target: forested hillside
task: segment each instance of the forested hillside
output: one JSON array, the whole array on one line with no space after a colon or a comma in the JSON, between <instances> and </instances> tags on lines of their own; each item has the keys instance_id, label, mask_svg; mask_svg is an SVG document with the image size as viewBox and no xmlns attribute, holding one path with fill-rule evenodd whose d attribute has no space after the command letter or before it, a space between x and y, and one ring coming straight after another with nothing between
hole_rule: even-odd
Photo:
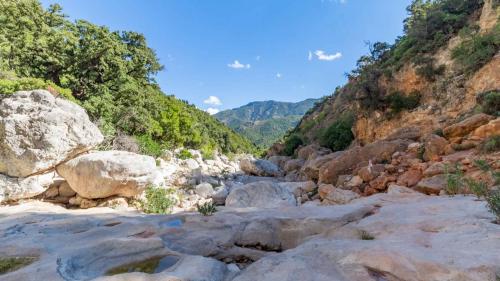
<instances>
[{"instance_id":1,"label":"forested hillside","mask_svg":"<svg viewBox=\"0 0 500 281\"><path fill-rule=\"evenodd\" d=\"M345 149L352 144L364 145L396 134L421 135L431 132L453 122L461 120L474 113L481 112L498 116L500 100L499 70L500 28L498 21L499 0L440 0L432 1L414 0L407 9L409 17L404 21L404 35L396 39L394 44L379 42L369 44L370 53L358 59L356 68L348 74L348 83L342 87L304 116L295 129L289 133L286 140L284 153L293 153L294 149L301 144L315 143L336 151Z\"/></svg>"},{"instance_id":2,"label":"forested hillside","mask_svg":"<svg viewBox=\"0 0 500 281\"><path fill-rule=\"evenodd\" d=\"M265 101L253 102L235 109L227 110L218 113L214 116L227 125L248 138L261 148L267 148L275 142L279 140L284 136L286 132L295 127L299 121L307 111L313 107L315 103L320 102L322 99L309 99L295 103L289 102Z\"/></svg>"},{"instance_id":3,"label":"forested hillside","mask_svg":"<svg viewBox=\"0 0 500 281\"><path fill-rule=\"evenodd\" d=\"M34 88L46 88L58 95L64 96L83 106L91 117L105 135L109 146L117 134L133 135L145 154L159 154L162 149L182 146L201 149L207 157L216 149L226 153L231 152L253 152L253 145L248 141L206 113L183 101L163 93L155 80L155 75L163 69L154 51L147 44L145 37L140 33L129 31L112 31L104 26L99 26L83 20L69 21L59 5L53 5L46 9L36 0L13 1L9 0L0 0L0 94L8 94L18 90L28 90Z\"/></svg>"}]
</instances>

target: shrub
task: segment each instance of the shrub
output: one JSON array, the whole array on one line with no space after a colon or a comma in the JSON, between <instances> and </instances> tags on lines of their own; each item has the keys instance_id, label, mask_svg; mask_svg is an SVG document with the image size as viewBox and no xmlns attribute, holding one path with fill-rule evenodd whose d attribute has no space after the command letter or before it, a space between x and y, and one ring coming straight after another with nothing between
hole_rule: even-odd
<instances>
[{"instance_id":1,"label":"shrub","mask_svg":"<svg viewBox=\"0 0 500 281\"><path fill-rule=\"evenodd\" d=\"M420 76L425 78L426 80L431 81L435 81L436 76L442 75L444 72L446 68L443 64L437 67L434 66L434 62L432 58L428 58L426 57L421 63L421 65L416 68L416 74Z\"/></svg>"},{"instance_id":2,"label":"shrub","mask_svg":"<svg viewBox=\"0 0 500 281\"><path fill-rule=\"evenodd\" d=\"M296 134L291 134L286 140L284 144L284 148L283 153L288 156L289 156L293 155L295 151L298 147L304 143L301 137Z\"/></svg>"},{"instance_id":3,"label":"shrub","mask_svg":"<svg viewBox=\"0 0 500 281\"><path fill-rule=\"evenodd\" d=\"M37 260L37 258L35 257L9 257L5 258L0 258L0 275L10 272L15 271L21 268L29 265Z\"/></svg>"},{"instance_id":4,"label":"shrub","mask_svg":"<svg viewBox=\"0 0 500 281\"><path fill-rule=\"evenodd\" d=\"M323 132L320 137L320 145L330 148L334 151L338 151L346 149L351 143L354 139L354 136L351 130L354 122L354 118L351 113L346 115L342 116Z\"/></svg>"},{"instance_id":5,"label":"shrub","mask_svg":"<svg viewBox=\"0 0 500 281\"><path fill-rule=\"evenodd\" d=\"M361 240L373 240L376 238L368 232L364 230L360 230L359 229L358 234Z\"/></svg>"},{"instance_id":6,"label":"shrub","mask_svg":"<svg viewBox=\"0 0 500 281\"><path fill-rule=\"evenodd\" d=\"M434 129L433 134L434 134L441 137L444 137L444 133L442 128L439 128L435 130Z\"/></svg>"},{"instance_id":7,"label":"shrub","mask_svg":"<svg viewBox=\"0 0 500 281\"><path fill-rule=\"evenodd\" d=\"M12 78L7 79L0 79L0 94L8 95L18 91L26 91L31 90L42 89L47 90L51 92L55 95L60 96L77 103L76 99L71 95L71 90L60 87L56 85L50 81L45 81L41 79L35 78Z\"/></svg>"},{"instance_id":8,"label":"shrub","mask_svg":"<svg viewBox=\"0 0 500 281\"><path fill-rule=\"evenodd\" d=\"M463 173L461 170L459 165L458 164L455 166L455 170L454 174L449 172L449 167L446 167L446 179L447 181L445 190L447 194L452 196L460 193L463 192L463 184L464 182L463 177Z\"/></svg>"},{"instance_id":9,"label":"shrub","mask_svg":"<svg viewBox=\"0 0 500 281\"><path fill-rule=\"evenodd\" d=\"M464 180L465 183L468 187L470 191L471 192L479 199L482 197L486 197L488 193L488 188L486 183L481 181L476 181L472 179L468 178Z\"/></svg>"},{"instance_id":10,"label":"shrub","mask_svg":"<svg viewBox=\"0 0 500 281\"><path fill-rule=\"evenodd\" d=\"M396 92L388 96L387 100L389 104L389 107L393 113L398 113L404 110L408 110L413 109L419 106L421 97L421 94L417 92L414 92L407 96L399 92Z\"/></svg>"},{"instance_id":11,"label":"shrub","mask_svg":"<svg viewBox=\"0 0 500 281\"><path fill-rule=\"evenodd\" d=\"M478 70L492 59L499 49L500 43L498 34L498 26L492 33L486 34L477 34L472 36L469 40L465 40L458 46L452 50L452 57L463 69L467 73L472 73Z\"/></svg>"},{"instance_id":12,"label":"shrub","mask_svg":"<svg viewBox=\"0 0 500 281\"><path fill-rule=\"evenodd\" d=\"M215 203L211 202L205 202L205 203L201 205L197 205L197 211L203 215L205 216L209 216L214 214L217 211Z\"/></svg>"},{"instance_id":13,"label":"shrub","mask_svg":"<svg viewBox=\"0 0 500 281\"><path fill-rule=\"evenodd\" d=\"M490 91L492 92L487 92L479 94L477 97L477 103L481 105L482 112L492 115L496 116L500 116L500 92L498 91Z\"/></svg>"},{"instance_id":14,"label":"shrub","mask_svg":"<svg viewBox=\"0 0 500 281\"><path fill-rule=\"evenodd\" d=\"M495 191L490 191L486 197L487 204L489 209L496 217L496 222L499 223L500 223L500 190L493 190Z\"/></svg>"},{"instance_id":15,"label":"shrub","mask_svg":"<svg viewBox=\"0 0 500 281\"><path fill-rule=\"evenodd\" d=\"M489 153L493 152L500 151L500 135L496 135L492 136L483 141L480 145L480 150L484 153Z\"/></svg>"},{"instance_id":16,"label":"shrub","mask_svg":"<svg viewBox=\"0 0 500 281\"><path fill-rule=\"evenodd\" d=\"M186 149L182 149L178 154L177 157L180 159L184 160L188 159L193 158L193 156L190 151Z\"/></svg>"},{"instance_id":17,"label":"shrub","mask_svg":"<svg viewBox=\"0 0 500 281\"><path fill-rule=\"evenodd\" d=\"M168 214L172 211L173 206L175 205L177 201L173 195L175 190L171 189L166 189L157 187L149 186L146 190L146 202L141 202L142 208L145 213Z\"/></svg>"},{"instance_id":18,"label":"shrub","mask_svg":"<svg viewBox=\"0 0 500 281\"><path fill-rule=\"evenodd\" d=\"M155 157L159 157L163 152L165 148L158 142L152 139L150 136L146 135L140 135L142 136L137 136L136 139L140 148L141 153L148 155L154 156Z\"/></svg>"}]
</instances>

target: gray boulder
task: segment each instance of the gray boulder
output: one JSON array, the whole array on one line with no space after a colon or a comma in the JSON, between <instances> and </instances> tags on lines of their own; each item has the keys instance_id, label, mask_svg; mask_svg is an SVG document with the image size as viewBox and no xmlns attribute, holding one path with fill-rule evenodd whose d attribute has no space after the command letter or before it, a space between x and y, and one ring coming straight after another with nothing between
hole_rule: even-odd
<instances>
[{"instance_id":1,"label":"gray boulder","mask_svg":"<svg viewBox=\"0 0 500 281\"><path fill-rule=\"evenodd\" d=\"M251 159L242 159L240 162L240 167L242 171L248 174L258 176L266 177L268 176L273 177L277 177L282 176L282 172L278 166L272 162L267 160L257 159L259 160Z\"/></svg>"},{"instance_id":2,"label":"gray boulder","mask_svg":"<svg viewBox=\"0 0 500 281\"><path fill-rule=\"evenodd\" d=\"M90 120L84 109L74 103L61 98L57 98L47 91L41 90L34 91L21 91L0 99L0 173L13 177L26 177L35 173L48 170L60 163L94 147L103 141L103 137L99 130Z\"/></svg>"},{"instance_id":3,"label":"gray boulder","mask_svg":"<svg viewBox=\"0 0 500 281\"><path fill-rule=\"evenodd\" d=\"M36 175L24 178L11 177L4 175L0 174L0 202L7 201L11 201L30 198L38 195L44 192L54 181L57 178L55 172L50 172L44 174Z\"/></svg>"},{"instance_id":4,"label":"gray boulder","mask_svg":"<svg viewBox=\"0 0 500 281\"><path fill-rule=\"evenodd\" d=\"M239 186L233 189L232 189L226 199L226 206L229 207L241 208L246 207L271 208L290 206L296 206L297 204L296 200L292 192L285 186L274 182L266 181L262 181Z\"/></svg>"}]
</instances>

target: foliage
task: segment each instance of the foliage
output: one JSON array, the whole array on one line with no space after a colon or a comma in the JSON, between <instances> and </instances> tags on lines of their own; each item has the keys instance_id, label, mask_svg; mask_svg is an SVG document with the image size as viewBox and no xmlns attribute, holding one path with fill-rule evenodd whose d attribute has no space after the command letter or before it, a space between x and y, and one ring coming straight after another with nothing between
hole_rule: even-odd
<instances>
[{"instance_id":1,"label":"foliage","mask_svg":"<svg viewBox=\"0 0 500 281\"><path fill-rule=\"evenodd\" d=\"M158 187L148 186L145 193L146 198L145 202L142 202L142 208L145 213L168 214L172 211L172 207L176 204L177 201L173 195L175 190L171 189L166 189Z\"/></svg>"},{"instance_id":2,"label":"foliage","mask_svg":"<svg viewBox=\"0 0 500 281\"><path fill-rule=\"evenodd\" d=\"M8 257L4 258L0 258L0 275L10 272L15 271L21 268L29 265L37 260L37 258L33 257Z\"/></svg>"},{"instance_id":3,"label":"foliage","mask_svg":"<svg viewBox=\"0 0 500 281\"><path fill-rule=\"evenodd\" d=\"M56 4L45 10L37 0L28 0L18 1L0 0L0 8L2 12L0 19L0 73L13 73L21 79L13 80L1 75L0 90L8 93L20 89L52 87L68 98L74 97L87 111L92 121L97 123L109 140L118 132L136 137L141 144L144 153L157 155L160 148L186 147L198 149L210 146L215 147L222 152L254 152L254 146L247 140L228 128L208 114L187 103L172 96L164 95L153 77L163 68L154 51L148 47L145 37L139 33L127 31L112 31L104 26L99 26L83 20L72 22L62 13L62 8Z\"/></svg>"},{"instance_id":4,"label":"foliage","mask_svg":"<svg viewBox=\"0 0 500 281\"><path fill-rule=\"evenodd\" d=\"M490 137L489 137L480 144L480 150L484 153L489 153L493 152L500 151L500 135L494 135Z\"/></svg>"},{"instance_id":5,"label":"foliage","mask_svg":"<svg viewBox=\"0 0 500 281\"><path fill-rule=\"evenodd\" d=\"M183 149L178 153L177 157L180 159L184 160L188 159L193 158L193 157L192 153L188 150L187 149Z\"/></svg>"},{"instance_id":6,"label":"foliage","mask_svg":"<svg viewBox=\"0 0 500 281\"><path fill-rule=\"evenodd\" d=\"M375 238L374 236L367 231L363 230L359 230L358 233L359 236L361 240L374 240Z\"/></svg>"},{"instance_id":7,"label":"foliage","mask_svg":"<svg viewBox=\"0 0 500 281\"><path fill-rule=\"evenodd\" d=\"M56 96L60 96L72 101L76 103L76 99L71 95L71 90L60 87L56 85L51 81L45 81L41 79L35 78L12 78L10 79L0 79L0 94L8 95L13 93L17 91L40 89L48 90Z\"/></svg>"},{"instance_id":8,"label":"foliage","mask_svg":"<svg viewBox=\"0 0 500 281\"><path fill-rule=\"evenodd\" d=\"M500 224L500 190L493 190L495 191L490 191L486 197L486 201L489 209L496 217L496 222Z\"/></svg>"},{"instance_id":9,"label":"foliage","mask_svg":"<svg viewBox=\"0 0 500 281\"><path fill-rule=\"evenodd\" d=\"M141 135L136 137L136 139L139 145L141 153L157 157L161 156L165 148L164 146L163 146L159 143L153 140L150 136L146 135Z\"/></svg>"},{"instance_id":10,"label":"foliage","mask_svg":"<svg viewBox=\"0 0 500 281\"><path fill-rule=\"evenodd\" d=\"M417 61L416 63L419 65L416 70L416 73L421 76L425 78L429 81L435 81L436 76L442 75L443 74L445 70L445 66L443 65L436 67L432 58L426 57L422 57L425 58L423 61Z\"/></svg>"},{"instance_id":11,"label":"foliage","mask_svg":"<svg viewBox=\"0 0 500 281\"><path fill-rule=\"evenodd\" d=\"M197 205L197 211L203 215L205 216L209 216L214 214L217 210L215 203L211 202L205 202L205 203L201 205Z\"/></svg>"},{"instance_id":12,"label":"foliage","mask_svg":"<svg viewBox=\"0 0 500 281\"><path fill-rule=\"evenodd\" d=\"M396 92L388 96L389 107L390 107L392 113L399 113L404 110L410 110L415 108L419 106L421 97L421 94L417 92L414 92L407 96L399 92Z\"/></svg>"},{"instance_id":13,"label":"foliage","mask_svg":"<svg viewBox=\"0 0 500 281\"><path fill-rule=\"evenodd\" d=\"M338 151L343 150L349 146L354 139L354 136L351 130L354 122L354 117L351 113L347 113L342 116L323 132L320 138L320 143L322 146L330 148L334 151Z\"/></svg>"},{"instance_id":14,"label":"foliage","mask_svg":"<svg viewBox=\"0 0 500 281\"><path fill-rule=\"evenodd\" d=\"M464 183L463 176L464 176L460 166L457 163L455 166L455 172L453 173L449 172L449 167L446 167L446 186L445 190L447 194L452 196L460 193L463 192Z\"/></svg>"},{"instance_id":15,"label":"foliage","mask_svg":"<svg viewBox=\"0 0 500 281\"><path fill-rule=\"evenodd\" d=\"M108 276L116 275L124 273L137 272L141 272L150 274L154 274L160 264L161 259L165 257L159 256L155 256L142 261L134 262L118 266L110 269L106 271L105 275Z\"/></svg>"},{"instance_id":16,"label":"foliage","mask_svg":"<svg viewBox=\"0 0 500 281\"><path fill-rule=\"evenodd\" d=\"M288 136L284 143L284 149L283 151L285 155L289 156L293 155L295 151L299 146L303 144L303 140L302 139L299 135L295 134L291 134L293 135Z\"/></svg>"},{"instance_id":17,"label":"foliage","mask_svg":"<svg viewBox=\"0 0 500 281\"><path fill-rule=\"evenodd\" d=\"M469 38L460 43L461 44L452 50L452 58L463 68L465 73L472 73L480 69L484 65L490 61L500 49L500 25L497 25L492 32L485 34L474 34Z\"/></svg>"},{"instance_id":18,"label":"foliage","mask_svg":"<svg viewBox=\"0 0 500 281\"><path fill-rule=\"evenodd\" d=\"M471 192L476 195L477 198L479 199L486 196L488 193L488 188L486 183L482 181L477 181L473 179L467 178L465 180L464 178L465 185L466 184Z\"/></svg>"},{"instance_id":19,"label":"foliage","mask_svg":"<svg viewBox=\"0 0 500 281\"><path fill-rule=\"evenodd\" d=\"M500 116L500 92L498 91L492 91L488 92L482 93L477 96L477 103L481 105L482 112L492 115L496 116Z\"/></svg>"}]
</instances>

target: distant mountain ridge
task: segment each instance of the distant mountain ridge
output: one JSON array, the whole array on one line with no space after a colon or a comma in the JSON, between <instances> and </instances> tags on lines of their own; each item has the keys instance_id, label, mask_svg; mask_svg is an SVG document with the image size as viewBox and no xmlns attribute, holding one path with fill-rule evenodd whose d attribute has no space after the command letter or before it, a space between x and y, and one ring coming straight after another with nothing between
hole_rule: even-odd
<instances>
[{"instance_id":1,"label":"distant mountain ridge","mask_svg":"<svg viewBox=\"0 0 500 281\"><path fill-rule=\"evenodd\" d=\"M268 101L260 101L252 102L246 105L233 109L222 111L216 114L215 117L228 126L247 137L257 145L262 148L267 147L282 137L289 130L295 127L298 122L306 112L322 99L311 98L300 102L281 102L272 100Z\"/></svg>"}]
</instances>

